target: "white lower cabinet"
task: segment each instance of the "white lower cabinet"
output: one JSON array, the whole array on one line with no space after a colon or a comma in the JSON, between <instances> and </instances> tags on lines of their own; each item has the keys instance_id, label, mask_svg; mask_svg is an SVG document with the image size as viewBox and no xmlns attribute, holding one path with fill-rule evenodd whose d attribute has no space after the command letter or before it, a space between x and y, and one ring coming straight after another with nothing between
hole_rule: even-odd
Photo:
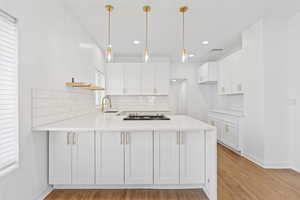
<instances>
[{"instance_id":1,"label":"white lower cabinet","mask_svg":"<svg viewBox=\"0 0 300 200\"><path fill-rule=\"evenodd\" d=\"M129 132L125 133L125 184L153 184L153 131L149 132Z\"/></svg>"},{"instance_id":2,"label":"white lower cabinet","mask_svg":"<svg viewBox=\"0 0 300 200\"><path fill-rule=\"evenodd\" d=\"M205 134L198 131L186 131L182 132L178 131L159 131L107 132L51 132L49 138L49 184L58 185L90 185L94 184L101 185L119 185L123 184L132 185L174 185L179 184L188 185L205 183Z\"/></svg>"},{"instance_id":3,"label":"white lower cabinet","mask_svg":"<svg viewBox=\"0 0 300 200\"><path fill-rule=\"evenodd\" d=\"M94 184L94 132L80 132L76 133L72 132L51 132L49 139L49 183L57 185L72 184Z\"/></svg>"},{"instance_id":4,"label":"white lower cabinet","mask_svg":"<svg viewBox=\"0 0 300 200\"><path fill-rule=\"evenodd\" d=\"M180 148L179 139L179 132L173 131L167 131L161 132L159 131L154 133L154 158L155 156L154 165L154 184L179 184L180 166L179 168L180 157L179 159L180 154L179 152Z\"/></svg>"},{"instance_id":5,"label":"white lower cabinet","mask_svg":"<svg viewBox=\"0 0 300 200\"><path fill-rule=\"evenodd\" d=\"M96 135L96 184L124 184L124 156L123 133L105 132L97 132Z\"/></svg>"},{"instance_id":6,"label":"white lower cabinet","mask_svg":"<svg viewBox=\"0 0 300 200\"><path fill-rule=\"evenodd\" d=\"M205 182L205 147L205 134L203 133L199 133L199 131L185 131L180 133L180 183L183 184L204 184Z\"/></svg>"}]
</instances>

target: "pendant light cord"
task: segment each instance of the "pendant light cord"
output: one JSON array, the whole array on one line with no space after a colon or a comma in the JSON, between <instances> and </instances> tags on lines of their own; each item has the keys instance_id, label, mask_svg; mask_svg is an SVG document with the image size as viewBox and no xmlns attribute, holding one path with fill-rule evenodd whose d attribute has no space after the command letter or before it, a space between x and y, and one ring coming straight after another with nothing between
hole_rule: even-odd
<instances>
[{"instance_id":1,"label":"pendant light cord","mask_svg":"<svg viewBox=\"0 0 300 200\"><path fill-rule=\"evenodd\" d=\"M149 27L148 13L147 11L146 13L146 50L148 50L148 39L149 41L148 35L148 30L149 32L148 28L149 29L148 25Z\"/></svg>"},{"instance_id":2,"label":"pendant light cord","mask_svg":"<svg viewBox=\"0 0 300 200\"><path fill-rule=\"evenodd\" d=\"M111 48L111 43L110 45L111 39L111 35L110 37L111 32L110 28L111 30L111 12L109 9L108 14L108 47Z\"/></svg>"},{"instance_id":3,"label":"pendant light cord","mask_svg":"<svg viewBox=\"0 0 300 200\"><path fill-rule=\"evenodd\" d=\"M185 12L183 12L182 15L182 47L184 51L185 48Z\"/></svg>"}]
</instances>

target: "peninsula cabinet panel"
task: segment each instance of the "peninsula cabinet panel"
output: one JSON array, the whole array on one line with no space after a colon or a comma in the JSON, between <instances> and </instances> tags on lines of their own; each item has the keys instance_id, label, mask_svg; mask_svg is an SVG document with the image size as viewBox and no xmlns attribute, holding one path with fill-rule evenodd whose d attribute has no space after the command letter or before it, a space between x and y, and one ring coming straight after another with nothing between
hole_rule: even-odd
<instances>
[{"instance_id":1,"label":"peninsula cabinet panel","mask_svg":"<svg viewBox=\"0 0 300 200\"><path fill-rule=\"evenodd\" d=\"M70 144L71 134L67 132L51 132L49 138L49 184L71 184L72 182L71 172L72 166L72 147Z\"/></svg>"},{"instance_id":2,"label":"peninsula cabinet panel","mask_svg":"<svg viewBox=\"0 0 300 200\"><path fill-rule=\"evenodd\" d=\"M78 184L94 184L94 132L84 132L80 133L68 132L51 132L49 138L49 183L55 185Z\"/></svg>"},{"instance_id":3,"label":"peninsula cabinet panel","mask_svg":"<svg viewBox=\"0 0 300 200\"><path fill-rule=\"evenodd\" d=\"M179 132L175 131L171 131L167 132L163 131L165 132L155 132L154 137L154 183L157 184L179 184L179 173L180 175L179 166L179 151L180 147L179 140Z\"/></svg>"},{"instance_id":4,"label":"peninsula cabinet panel","mask_svg":"<svg viewBox=\"0 0 300 200\"><path fill-rule=\"evenodd\" d=\"M94 152L94 133L92 132L75 132L77 133L73 133L72 144L72 184L94 184Z\"/></svg>"},{"instance_id":5,"label":"peninsula cabinet panel","mask_svg":"<svg viewBox=\"0 0 300 200\"><path fill-rule=\"evenodd\" d=\"M180 183L183 184L204 184L205 182L205 148L204 150L205 144L205 134L198 131L185 131L180 133L180 144L181 142L180 149Z\"/></svg>"},{"instance_id":6,"label":"peninsula cabinet panel","mask_svg":"<svg viewBox=\"0 0 300 200\"><path fill-rule=\"evenodd\" d=\"M125 133L125 184L153 184L153 132L135 132Z\"/></svg>"},{"instance_id":7,"label":"peninsula cabinet panel","mask_svg":"<svg viewBox=\"0 0 300 200\"><path fill-rule=\"evenodd\" d=\"M96 184L124 184L124 144L124 134L120 132L116 133L112 132L97 132L96 135Z\"/></svg>"}]
</instances>

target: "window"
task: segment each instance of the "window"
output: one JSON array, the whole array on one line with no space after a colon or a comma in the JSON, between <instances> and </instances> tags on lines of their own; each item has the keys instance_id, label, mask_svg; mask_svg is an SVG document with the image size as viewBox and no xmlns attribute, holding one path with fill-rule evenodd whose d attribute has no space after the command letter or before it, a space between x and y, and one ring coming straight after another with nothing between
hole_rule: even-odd
<instances>
[{"instance_id":1,"label":"window","mask_svg":"<svg viewBox=\"0 0 300 200\"><path fill-rule=\"evenodd\" d=\"M0 176L5 174L17 167L18 163L18 134L19 130L18 123L18 64L18 50L17 23L16 19L12 17L5 12L0 9Z\"/></svg>"}]
</instances>

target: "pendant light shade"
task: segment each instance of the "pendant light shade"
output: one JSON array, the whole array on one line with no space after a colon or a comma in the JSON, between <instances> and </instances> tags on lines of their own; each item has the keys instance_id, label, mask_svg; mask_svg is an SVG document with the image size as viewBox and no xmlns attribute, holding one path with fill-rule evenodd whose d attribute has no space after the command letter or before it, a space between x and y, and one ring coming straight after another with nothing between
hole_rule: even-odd
<instances>
[{"instance_id":1,"label":"pendant light shade","mask_svg":"<svg viewBox=\"0 0 300 200\"><path fill-rule=\"evenodd\" d=\"M179 10L181 14L182 12L182 48L181 59L182 63L185 63L186 62L188 57L186 48L185 47L185 13L187 12L188 8L187 6L183 6L182 8L181 6Z\"/></svg>"},{"instance_id":2,"label":"pendant light shade","mask_svg":"<svg viewBox=\"0 0 300 200\"><path fill-rule=\"evenodd\" d=\"M105 8L107 10L108 14L108 36L107 41L106 56L106 60L107 62L111 62L113 58L113 54L111 42L111 13L113 9L113 6L111 5L106 5Z\"/></svg>"},{"instance_id":3,"label":"pendant light shade","mask_svg":"<svg viewBox=\"0 0 300 200\"><path fill-rule=\"evenodd\" d=\"M145 32L145 44L144 57L144 61L145 63L149 62L150 55L149 50L148 44L149 42L149 18L148 20L149 16L149 12L151 11L151 7L147 5L143 7L143 11L144 11L146 15Z\"/></svg>"}]
</instances>

